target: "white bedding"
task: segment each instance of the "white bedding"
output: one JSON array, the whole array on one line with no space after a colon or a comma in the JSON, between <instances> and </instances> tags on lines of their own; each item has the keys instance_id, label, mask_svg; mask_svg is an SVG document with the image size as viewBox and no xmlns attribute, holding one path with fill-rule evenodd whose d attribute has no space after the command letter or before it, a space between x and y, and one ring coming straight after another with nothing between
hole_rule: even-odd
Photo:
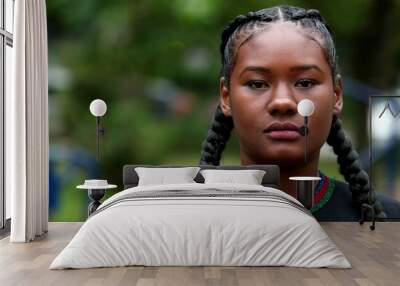
<instances>
[{"instance_id":1,"label":"white bedding","mask_svg":"<svg viewBox=\"0 0 400 286\"><path fill-rule=\"evenodd\" d=\"M196 265L233 266L280 266L350 268L350 263L327 235L316 220L308 213L300 208L285 202L285 200L301 205L297 200L279 190L261 186L237 184L209 184L189 183L182 184L151 186L139 186L125 190L109 198L99 207L98 211L85 222L71 241L50 265L50 269L103 267L135 265L156 266L192 266ZM218 191L261 190L277 196L283 199L268 199L247 197L195 197L147 198L117 201L123 197L146 191L167 191L169 190Z\"/></svg>"}]
</instances>

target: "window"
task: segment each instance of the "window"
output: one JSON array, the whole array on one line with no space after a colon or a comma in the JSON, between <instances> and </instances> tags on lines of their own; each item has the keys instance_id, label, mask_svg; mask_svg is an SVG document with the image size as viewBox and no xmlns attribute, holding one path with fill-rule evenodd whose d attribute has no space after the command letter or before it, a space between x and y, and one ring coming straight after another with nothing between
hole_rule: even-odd
<instances>
[{"instance_id":1,"label":"window","mask_svg":"<svg viewBox=\"0 0 400 286\"><path fill-rule=\"evenodd\" d=\"M4 185L5 181L4 157L5 153L4 147L5 145L5 133L4 135L5 127L4 117L5 111L5 96L11 92L11 69L13 64L12 59L13 36L14 8L14 0L0 0L0 79L0 228L4 228L6 224L6 220L10 218L11 215L10 210L10 194L6 192Z\"/></svg>"}]
</instances>

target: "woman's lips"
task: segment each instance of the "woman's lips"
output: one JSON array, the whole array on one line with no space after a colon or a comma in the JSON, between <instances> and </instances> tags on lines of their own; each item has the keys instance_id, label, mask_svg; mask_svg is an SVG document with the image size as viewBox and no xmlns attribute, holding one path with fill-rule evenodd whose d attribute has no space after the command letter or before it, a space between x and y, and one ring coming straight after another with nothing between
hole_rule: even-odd
<instances>
[{"instance_id":1,"label":"woman's lips","mask_svg":"<svg viewBox=\"0 0 400 286\"><path fill-rule=\"evenodd\" d=\"M291 122L287 121L285 122L281 122L275 121L266 128L263 132L270 138L276 140L289 140L293 141L298 139L301 136L299 127L295 124Z\"/></svg>"},{"instance_id":2,"label":"woman's lips","mask_svg":"<svg viewBox=\"0 0 400 286\"><path fill-rule=\"evenodd\" d=\"M265 133L269 138L277 140L290 140L292 141L297 139L302 136L300 134L298 131L290 130L271 130L273 131L265 132Z\"/></svg>"}]
</instances>

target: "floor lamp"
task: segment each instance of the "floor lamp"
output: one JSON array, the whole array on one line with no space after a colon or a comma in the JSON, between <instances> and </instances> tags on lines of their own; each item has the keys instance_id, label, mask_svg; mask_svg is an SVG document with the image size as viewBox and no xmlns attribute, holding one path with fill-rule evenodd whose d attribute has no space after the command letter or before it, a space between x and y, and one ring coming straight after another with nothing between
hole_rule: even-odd
<instances>
[{"instance_id":1,"label":"floor lamp","mask_svg":"<svg viewBox=\"0 0 400 286\"><path fill-rule=\"evenodd\" d=\"M104 129L100 124L100 117L101 117L105 114L107 110L107 106L105 102L100 99L96 99L91 102L90 107L91 108L89 108L92 115L96 117L96 133L97 145L96 143L97 149L96 147L97 153L96 151L97 156L97 160L99 163L100 157L100 144L99 139L100 141L100 135L104 135L105 130Z\"/></svg>"}]
</instances>

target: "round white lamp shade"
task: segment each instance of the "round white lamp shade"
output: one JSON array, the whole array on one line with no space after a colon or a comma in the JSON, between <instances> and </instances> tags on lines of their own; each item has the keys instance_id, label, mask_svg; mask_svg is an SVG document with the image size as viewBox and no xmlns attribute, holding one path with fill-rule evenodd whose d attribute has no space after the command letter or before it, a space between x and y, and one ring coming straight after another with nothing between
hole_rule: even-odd
<instances>
[{"instance_id":1,"label":"round white lamp shade","mask_svg":"<svg viewBox=\"0 0 400 286\"><path fill-rule=\"evenodd\" d=\"M103 116L106 112L107 110L107 106L105 102L103 100L99 99L96 99L92 101L90 105L90 111L94 116L99 117Z\"/></svg>"},{"instance_id":2,"label":"round white lamp shade","mask_svg":"<svg viewBox=\"0 0 400 286\"><path fill-rule=\"evenodd\" d=\"M302 99L298 104L297 109L300 115L303 116L309 116L313 114L314 110L314 105L312 101L308 99Z\"/></svg>"}]
</instances>

